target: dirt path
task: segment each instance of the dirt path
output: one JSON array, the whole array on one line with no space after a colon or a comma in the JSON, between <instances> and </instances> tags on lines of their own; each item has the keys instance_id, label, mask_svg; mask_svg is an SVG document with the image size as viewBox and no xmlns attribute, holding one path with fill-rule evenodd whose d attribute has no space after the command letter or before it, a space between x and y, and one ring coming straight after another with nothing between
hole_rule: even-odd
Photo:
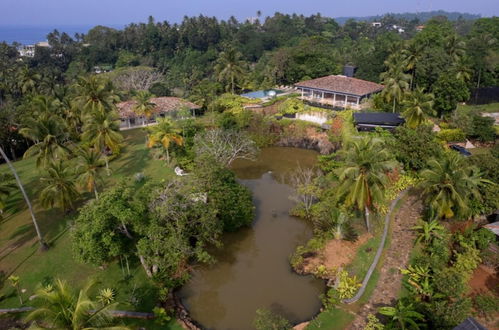
<instances>
[{"instance_id":1,"label":"dirt path","mask_svg":"<svg viewBox=\"0 0 499 330\"><path fill-rule=\"evenodd\" d=\"M347 329L364 329L367 319L368 314L372 313L376 315L378 307L390 305L397 299L401 286L402 275L398 269L407 267L415 236L413 231L410 228L416 224L422 210L422 206L418 196L408 195L399 211L392 221L391 228L391 242L390 247L385 251L379 278L375 289L368 302L358 311L355 319Z\"/></svg>"}]
</instances>

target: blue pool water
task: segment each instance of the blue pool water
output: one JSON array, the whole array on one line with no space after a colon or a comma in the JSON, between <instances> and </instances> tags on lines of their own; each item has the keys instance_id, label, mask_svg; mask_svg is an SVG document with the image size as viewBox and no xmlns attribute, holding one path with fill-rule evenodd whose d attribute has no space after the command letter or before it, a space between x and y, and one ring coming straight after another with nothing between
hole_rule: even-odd
<instances>
[{"instance_id":1,"label":"blue pool water","mask_svg":"<svg viewBox=\"0 0 499 330\"><path fill-rule=\"evenodd\" d=\"M264 98L272 96L271 94L273 94L270 92L275 92L274 96L283 93L283 91L275 89L271 89L267 90L263 90L255 91L243 94L240 95L247 98L253 98L251 99L260 98Z\"/></svg>"}]
</instances>

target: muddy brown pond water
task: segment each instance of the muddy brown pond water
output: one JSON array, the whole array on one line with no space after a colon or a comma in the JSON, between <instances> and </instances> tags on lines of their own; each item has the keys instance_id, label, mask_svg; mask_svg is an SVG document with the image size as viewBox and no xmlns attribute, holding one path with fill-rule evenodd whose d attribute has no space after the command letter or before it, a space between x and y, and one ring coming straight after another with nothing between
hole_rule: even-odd
<instances>
[{"instance_id":1,"label":"muddy brown pond water","mask_svg":"<svg viewBox=\"0 0 499 330\"><path fill-rule=\"evenodd\" d=\"M262 149L257 161L235 161L232 167L240 181L252 191L256 214L252 227L242 229L234 233L224 235L224 246L214 254L217 260L214 265L197 267L194 271L191 280L179 291L179 296L193 319L207 329L253 329L252 325L257 308L267 308L283 315L295 323L310 319L318 312L321 306L319 296L324 290L325 286L323 282L310 276L301 276L293 273L289 263L289 256L297 246L306 242L312 235L312 227L303 220L290 216L289 211L294 203L288 198L292 193L291 187L284 183L282 176L299 167L310 167L315 164L318 153L308 150L292 148L266 148Z\"/></svg>"}]
</instances>

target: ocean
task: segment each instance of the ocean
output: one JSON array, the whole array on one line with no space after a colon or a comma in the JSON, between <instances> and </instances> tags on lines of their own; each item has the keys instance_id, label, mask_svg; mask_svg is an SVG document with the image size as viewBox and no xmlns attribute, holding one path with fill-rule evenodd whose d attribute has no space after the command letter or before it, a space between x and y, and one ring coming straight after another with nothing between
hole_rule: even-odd
<instances>
[{"instance_id":1,"label":"ocean","mask_svg":"<svg viewBox=\"0 0 499 330\"><path fill-rule=\"evenodd\" d=\"M65 32L73 38L75 33L87 33L93 26L89 25L85 26L71 26L65 25L67 26L0 26L0 42L4 41L10 44L17 42L25 45L34 44L38 42L47 40L47 35L55 29L62 33ZM110 26L114 28L122 28L117 26Z\"/></svg>"}]
</instances>

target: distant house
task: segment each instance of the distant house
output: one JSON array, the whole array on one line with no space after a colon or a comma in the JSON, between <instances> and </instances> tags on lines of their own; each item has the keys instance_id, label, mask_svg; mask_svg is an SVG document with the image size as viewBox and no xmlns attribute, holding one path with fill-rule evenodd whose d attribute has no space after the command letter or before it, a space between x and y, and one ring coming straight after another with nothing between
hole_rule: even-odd
<instances>
[{"instance_id":1,"label":"distant house","mask_svg":"<svg viewBox=\"0 0 499 330\"><path fill-rule=\"evenodd\" d=\"M175 97L159 97L155 98L151 98L150 102L156 105L152 112L152 115L149 119L144 116L137 115L134 109L137 102L134 100L125 101L117 104L117 107L121 122L120 127L123 129L144 126L155 123L158 117L175 116L177 112L183 108L186 108L192 110L200 109L200 106L182 99Z\"/></svg>"},{"instance_id":2,"label":"distant house","mask_svg":"<svg viewBox=\"0 0 499 330\"><path fill-rule=\"evenodd\" d=\"M36 48L39 47L47 48L50 47L49 43L45 41L46 42L39 42L33 45L25 45L21 46L18 48L18 52L21 57L33 57L35 56Z\"/></svg>"},{"instance_id":3,"label":"distant house","mask_svg":"<svg viewBox=\"0 0 499 330\"><path fill-rule=\"evenodd\" d=\"M344 108L361 109L360 103L363 99L367 98L373 94L380 92L385 86L376 83L355 78L339 75L332 75L300 82L295 84L296 88L301 91L301 99L320 106L323 105L335 108Z\"/></svg>"},{"instance_id":4,"label":"distant house","mask_svg":"<svg viewBox=\"0 0 499 330\"><path fill-rule=\"evenodd\" d=\"M392 130L401 125L406 121L402 118L401 118L399 114L393 113L389 113L381 112L377 113L373 112L360 112L353 114L354 123L358 131L372 131L379 127L385 129Z\"/></svg>"},{"instance_id":5,"label":"distant house","mask_svg":"<svg viewBox=\"0 0 499 330\"><path fill-rule=\"evenodd\" d=\"M421 32L425 27L425 25L419 25L415 27L415 29L417 32Z\"/></svg>"},{"instance_id":6,"label":"distant house","mask_svg":"<svg viewBox=\"0 0 499 330\"><path fill-rule=\"evenodd\" d=\"M382 26L382 23L380 22L371 22L371 26L374 27L378 28Z\"/></svg>"}]
</instances>

